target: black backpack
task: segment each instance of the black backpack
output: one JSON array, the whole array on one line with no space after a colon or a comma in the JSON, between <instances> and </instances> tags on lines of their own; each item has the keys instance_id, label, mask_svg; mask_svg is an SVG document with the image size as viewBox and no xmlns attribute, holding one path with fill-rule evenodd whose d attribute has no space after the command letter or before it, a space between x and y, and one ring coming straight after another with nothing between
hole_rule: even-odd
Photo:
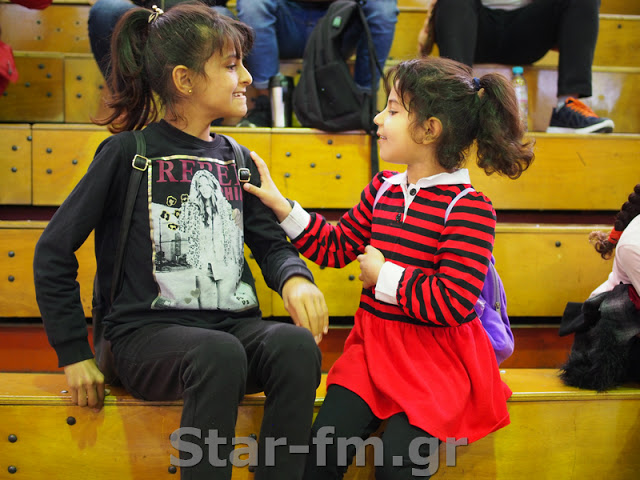
<instances>
[{"instance_id":1,"label":"black backpack","mask_svg":"<svg viewBox=\"0 0 640 480\"><path fill-rule=\"evenodd\" d=\"M357 86L351 74L342 48L345 32L355 24L360 24L366 36L370 59L371 79L375 78L376 70L383 74L377 59L370 31L361 5L362 1L338 0L330 4L327 11L314 28L305 47L302 70L298 83L293 93L293 109L300 123L304 127L334 132L363 129L374 138L376 128L372 121L377 109L376 88L373 82L370 91L364 91ZM372 162L375 150L375 164L372 174L377 171L377 145L372 140Z\"/></svg>"}]
</instances>

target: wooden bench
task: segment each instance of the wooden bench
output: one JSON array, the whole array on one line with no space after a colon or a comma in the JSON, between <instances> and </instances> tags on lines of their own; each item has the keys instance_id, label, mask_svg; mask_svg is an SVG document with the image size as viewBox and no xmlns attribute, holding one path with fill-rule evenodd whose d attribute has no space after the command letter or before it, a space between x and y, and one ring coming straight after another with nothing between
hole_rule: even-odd
<instances>
[{"instance_id":1,"label":"wooden bench","mask_svg":"<svg viewBox=\"0 0 640 480\"><path fill-rule=\"evenodd\" d=\"M620 192L630 192L636 183L640 157L640 135L565 135L536 133L530 135L536 142L536 158L531 167L516 181L497 175L487 176L474 165L472 151L468 165L474 186L487 194L498 211L520 210L571 211L618 211L623 201ZM234 136L238 141L261 155L270 167L272 176L285 195L298 200L304 206L311 209L333 209L346 210L357 203L362 189L371 178L369 138L361 132L331 133L308 129L284 129L219 127L216 131ZM7 170L0 178L0 205L59 206L87 169L99 144L110 135L106 128L89 125L27 124L0 125L0 160ZM381 162L381 168L396 170L397 166Z\"/></svg>"},{"instance_id":2,"label":"wooden bench","mask_svg":"<svg viewBox=\"0 0 640 480\"><path fill-rule=\"evenodd\" d=\"M19 122L90 123L91 117L103 113L102 97L105 92L104 82L90 52L86 23L90 6L86 1L56 3L45 10L29 10L14 4L0 3L0 16L4 41L14 48L20 81L8 87L3 98L3 107L0 111L0 122ZM613 118L616 123L616 133L640 133L640 104L634 100L639 96L640 56L640 15L621 15L616 13L619 8L612 4L612 10L602 10L600 21L600 31L595 53L593 73L593 97L586 102L601 116ZM525 75L532 93L530 100L531 131L544 131L548 124L552 109L556 102L557 64L557 53L551 52L533 66L525 67ZM400 2L400 14L387 66L416 55L416 38L426 14L425 4L418 1ZM281 71L296 78L300 70L300 60L281 61ZM478 75L490 71L498 71L510 77L510 69L504 66L477 65ZM386 101L384 92L379 89L378 107L382 109Z\"/></svg>"},{"instance_id":3,"label":"wooden bench","mask_svg":"<svg viewBox=\"0 0 640 480\"><path fill-rule=\"evenodd\" d=\"M43 10L30 10L15 4L0 4L0 10L2 21L3 41L17 51L36 51L78 53L91 53L89 42L87 25L90 6L85 2L73 2L77 4L54 4ZM595 52L594 65L605 66L636 65L640 64L640 18L631 15L601 13L599 37ZM389 57L394 60L412 58L417 54L417 36L423 25L427 11L424 5L405 6L400 1L398 19ZM557 56L552 55L544 61L557 66Z\"/></svg>"},{"instance_id":4,"label":"wooden bench","mask_svg":"<svg viewBox=\"0 0 640 480\"><path fill-rule=\"evenodd\" d=\"M591 231L607 227L595 225L571 226L547 225L505 224L497 227L494 255L508 295L508 309L510 316L561 316L568 301L582 301L608 276L612 262L601 260L586 239ZM0 284L0 298L12 300L0 303L0 317L25 318L39 318L40 314L36 303L32 269L34 248L46 222L20 222L2 221L0 225L0 269L5 275ZM343 269L321 268L307 260L318 286L325 295L331 317L354 316L363 284L358 280L359 266L355 261ZM95 262L92 237L80 249L77 254L80 267L78 277L85 313L89 318ZM258 295L264 316L288 316L281 298L267 287L254 260L248 256L249 264L257 281Z\"/></svg>"},{"instance_id":5,"label":"wooden bench","mask_svg":"<svg viewBox=\"0 0 640 480\"><path fill-rule=\"evenodd\" d=\"M41 52L16 52L16 64L21 76L17 84L10 84L1 100L3 107L0 111L0 122L18 122L91 123L91 119L103 116L107 111L103 101L106 91L103 79L92 56L88 54L69 54ZM592 73L594 95L585 101L600 115L614 119L617 133L640 133L640 103L636 101L640 92L640 67L601 67L595 66ZM556 102L557 71L555 65L536 65L525 67L525 77L528 83L530 94L531 130L535 132L546 131L552 109ZM510 77L510 69L506 65L476 65L476 75L482 75L494 71ZM299 73L301 61L281 61L281 70L286 74L296 77ZM384 91L380 88L378 96L378 105L381 110L386 102ZM397 63L389 60L388 65Z\"/></svg>"},{"instance_id":6,"label":"wooden bench","mask_svg":"<svg viewBox=\"0 0 640 480\"><path fill-rule=\"evenodd\" d=\"M0 372L19 372L23 373L42 372L61 372L57 365L57 358L54 351L49 344L41 322L29 323L18 322L14 320L0 325ZM567 359L573 340L571 336L559 337L557 325L527 325L517 324L512 327L516 347L514 353L501 365L505 368L559 368ZM322 371L327 373L342 352L345 340L351 330L351 326L332 326L320 344L322 355ZM89 341L92 342L92 332L89 326Z\"/></svg>"},{"instance_id":7,"label":"wooden bench","mask_svg":"<svg viewBox=\"0 0 640 480\"><path fill-rule=\"evenodd\" d=\"M606 393L597 393L564 386L557 377L557 371L550 369L503 369L503 377L514 393L508 403L511 420L510 425L468 446L460 446L449 452L441 445L437 479L460 479L514 480L532 477L567 479L588 478L633 479L640 468L640 457L636 454L640 446L640 388L635 385L620 387ZM181 402L147 402L136 400L120 388L112 388L100 413L72 405L63 375L0 373L0 437L5 444L0 451L3 472L13 468L20 478L86 478L87 472L95 479L151 479L166 478L178 471L171 468L170 456L178 453L170 444L169 435L178 428L181 409ZM236 436L258 435L265 398L259 394L246 397L239 411ZM373 479L372 448L367 446L367 465L363 467L351 466L347 479ZM234 469L233 480L252 478L247 467ZM316 397L316 411L321 405L326 391L323 380ZM445 466L446 461L456 466Z\"/></svg>"}]
</instances>

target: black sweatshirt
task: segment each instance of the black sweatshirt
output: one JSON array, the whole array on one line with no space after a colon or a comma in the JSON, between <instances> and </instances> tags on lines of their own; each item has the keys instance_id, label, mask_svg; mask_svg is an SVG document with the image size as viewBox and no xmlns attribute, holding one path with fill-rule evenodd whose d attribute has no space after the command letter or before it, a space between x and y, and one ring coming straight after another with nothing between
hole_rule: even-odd
<instances>
[{"instance_id":1,"label":"black sweatshirt","mask_svg":"<svg viewBox=\"0 0 640 480\"><path fill-rule=\"evenodd\" d=\"M224 137L217 135L207 142L185 133L162 121L147 127L143 132L147 146L146 155L151 162L137 195L125 253L123 285L105 319L105 338L113 340L148 323L175 323L207 328L224 319L260 315L253 278L243 256L243 238L259 265L268 286L280 293L285 281L292 276L301 275L313 281L312 275L284 234L272 212L255 197L243 191L238 181L232 147ZM37 243L34 258L34 272L36 296L49 341L57 353L60 367L94 357L87 338L87 330L77 278L78 264L74 253L94 230L98 280L101 287L101 304L109 303L112 273L125 195L136 145L133 132L124 132L107 138L99 147L87 172L54 215ZM259 184L259 174L251 161L251 183Z\"/></svg>"}]
</instances>

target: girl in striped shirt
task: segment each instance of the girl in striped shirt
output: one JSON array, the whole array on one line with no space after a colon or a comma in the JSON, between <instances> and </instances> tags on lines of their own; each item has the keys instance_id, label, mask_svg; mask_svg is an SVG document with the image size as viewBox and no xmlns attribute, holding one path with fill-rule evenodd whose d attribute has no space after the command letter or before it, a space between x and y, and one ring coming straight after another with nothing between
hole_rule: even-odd
<instances>
[{"instance_id":1,"label":"girl in striped shirt","mask_svg":"<svg viewBox=\"0 0 640 480\"><path fill-rule=\"evenodd\" d=\"M532 143L523 141L524 131L518 113L514 90L503 76L493 73L474 79L470 68L451 60L431 57L399 63L384 77L388 100L386 108L375 117L381 158L388 163L407 165L403 173L381 171L362 192L360 202L343 215L335 227L318 214L305 212L299 204L285 199L275 186L263 161L252 152L262 179L262 187L244 186L271 208L301 254L321 265L340 268L357 259L360 263L363 288L352 331L345 342L344 351L328 374L326 398L314 424L305 479L341 478L352 461L359 443L353 438L367 439L386 420L380 453L376 450L376 478L395 480L433 474L435 462L427 469L430 452L437 457L439 441L470 443L510 423L506 403L512 391L502 382L492 346L473 308L484 282L493 248L496 216L489 198L474 190L460 198L444 220L448 205L463 190L471 186L468 170L462 167L473 142L477 147L477 163L487 174L498 173L517 179L533 160Z\"/></svg>"}]
</instances>

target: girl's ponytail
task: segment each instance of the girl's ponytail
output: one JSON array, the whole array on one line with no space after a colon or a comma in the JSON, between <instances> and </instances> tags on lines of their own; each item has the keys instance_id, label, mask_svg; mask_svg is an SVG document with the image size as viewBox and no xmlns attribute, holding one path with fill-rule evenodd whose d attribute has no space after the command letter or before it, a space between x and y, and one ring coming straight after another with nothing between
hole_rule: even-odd
<instances>
[{"instance_id":1,"label":"girl's ponytail","mask_svg":"<svg viewBox=\"0 0 640 480\"><path fill-rule=\"evenodd\" d=\"M219 14L203 2L185 2L178 4L163 12L155 6L154 11L142 8L130 9L118 22L112 36L111 48L112 62L109 84L112 98L105 104L113 109L108 118L93 121L100 125L109 125L109 129L115 133L127 130L141 129L148 123L156 120L161 112L174 118L180 118L179 104L184 97L177 89L172 78L174 67L183 65L198 75L205 76L205 64L216 53L222 54L225 48L233 48L238 58L244 58L253 45L253 30L237 20Z\"/></svg>"},{"instance_id":2,"label":"girl's ponytail","mask_svg":"<svg viewBox=\"0 0 640 480\"><path fill-rule=\"evenodd\" d=\"M496 73L489 73L474 81L477 89L477 100L478 129L476 138L478 165L489 174L495 172L501 173L513 179L518 178L529 166L534 159L533 146L533 140L522 142L525 131L523 124L520 119L517 102L513 88L503 75Z\"/></svg>"},{"instance_id":3,"label":"girl's ponytail","mask_svg":"<svg viewBox=\"0 0 640 480\"><path fill-rule=\"evenodd\" d=\"M145 69L145 53L150 28L155 28L149 20L151 11L145 9L137 8L129 11L118 22L113 33L111 43L111 73L108 79L108 84L112 94L110 99L104 103L113 110L107 118L95 122L101 125L109 125L109 129L113 132L141 129L150 121L154 121L158 115L157 107L152 90ZM153 22L161 21L157 19Z\"/></svg>"},{"instance_id":4,"label":"girl's ponytail","mask_svg":"<svg viewBox=\"0 0 640 480\"><path fill-rule=\"evenodd\" d=\"M594 246L596 251L600 254L603 259L607 259L611 257L621 235L624 230L634 218L640 214L640 183L634 187L634 191L629 196L627 201L622 205L621 209L615 217L613 229L608 233L598 231L592 232L589 236L589 240Z\"/></svg>"}]
</instances>

